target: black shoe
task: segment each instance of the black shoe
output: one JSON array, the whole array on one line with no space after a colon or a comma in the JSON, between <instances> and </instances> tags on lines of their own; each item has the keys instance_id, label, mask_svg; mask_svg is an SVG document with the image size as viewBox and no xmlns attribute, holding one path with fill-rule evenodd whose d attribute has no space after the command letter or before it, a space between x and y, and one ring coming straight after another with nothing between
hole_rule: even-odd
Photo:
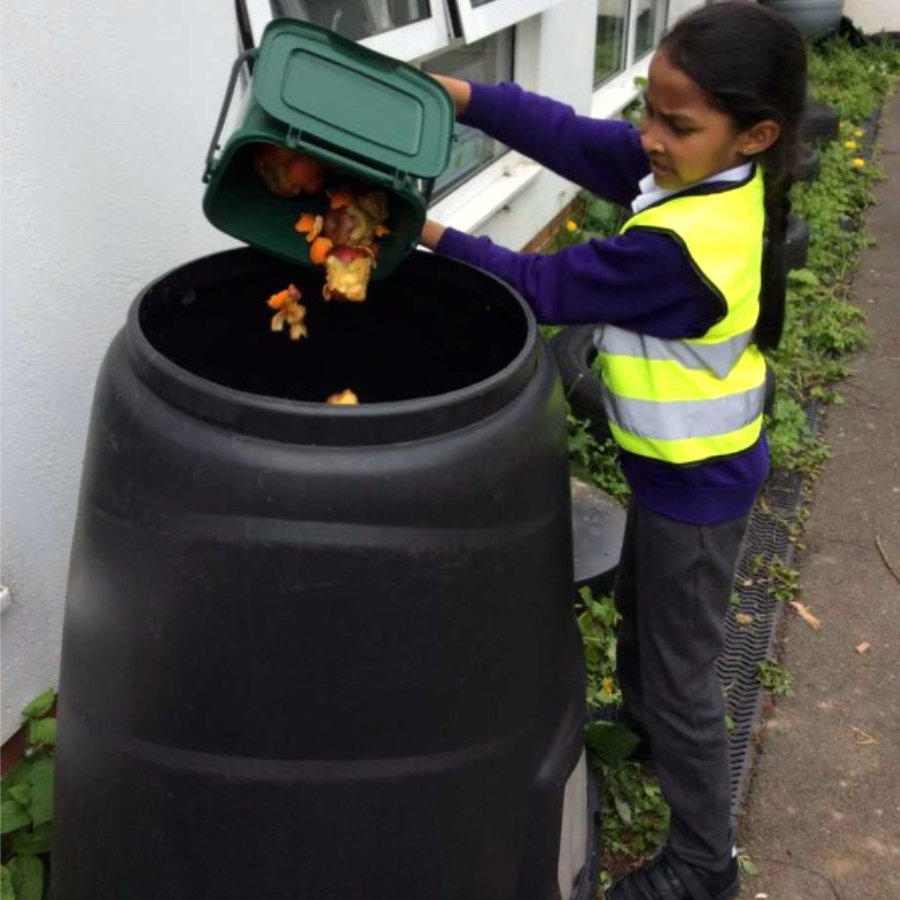
<instances>
[{"instance_id":1,"label":"black shoe","mask_svg":"<svg viewBox=\"0 0 900 900\"><path fill-rule=\"evenodd\" d=\"M606 900L730 900L738 895L740 888L739 866L736 859L732 859L727 867L719 872L706 871L687 864L672 852L668 847L664 847L659 853L643 866L617 880L605 893Z\"/></svg>"},{"instance_id":2,"label":"black shoe","mask_svg":"<svg viewBox=\"0 0 900 900\"><path fill-rule=\"evenodd\" d=\"M638 739L638 743L634 751L629 755L628 760L653 768L653 759L650 739L647 733L625 710L620 704L611 704L587 711L587 724L601 722L622 725L630 730Z\"/></svg>"}]
</instances>

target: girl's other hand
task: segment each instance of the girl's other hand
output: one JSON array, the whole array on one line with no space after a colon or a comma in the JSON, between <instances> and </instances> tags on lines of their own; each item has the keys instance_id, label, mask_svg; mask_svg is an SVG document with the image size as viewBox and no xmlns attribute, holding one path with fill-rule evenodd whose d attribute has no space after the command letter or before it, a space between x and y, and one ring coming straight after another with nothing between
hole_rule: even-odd
<instances>
[{"instance_id":1,"label":"girl's other hand","mask_svg":"<svg viewBox=\"0 0 900 900\"><path fill-rule=\"evenodd\" d=\"M432 220L426 220L421 233L419 243L431 250L436 250L446 227Z\"/></svg>"},{"instance_id":2,"label":"girl's other hand","mask_svg":"<svg viewBox=\"0 0 900 900\"><path fill-rule=\"evenodd\" d=\"M456 114L458 116L464 113L468 105L471 95L471 86L469 82L464 80L428 73L446 89L454 103Z\"/></svg>"}]
</instances>

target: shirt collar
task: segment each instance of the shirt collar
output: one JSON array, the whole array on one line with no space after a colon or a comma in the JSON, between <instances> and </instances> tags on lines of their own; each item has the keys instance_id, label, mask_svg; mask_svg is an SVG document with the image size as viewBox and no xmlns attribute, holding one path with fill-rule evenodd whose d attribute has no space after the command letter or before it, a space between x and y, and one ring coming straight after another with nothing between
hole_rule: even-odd
<instances>
[{"instance_id":1,"label":"shirt collar","mask_svg":"<svg viewBox=\"0 0 900 900\"><path fill-rule=\"evenodd\" d=\"M656 183L652 172L639 181L640 192L631 203L632 212L636 213L664 199L700 184L715 182L735 182L743 180L749 177L752 170L753 163L745 163L708 177L699 182L673 190L661 188Z\"/></svg>"}]
</instances>

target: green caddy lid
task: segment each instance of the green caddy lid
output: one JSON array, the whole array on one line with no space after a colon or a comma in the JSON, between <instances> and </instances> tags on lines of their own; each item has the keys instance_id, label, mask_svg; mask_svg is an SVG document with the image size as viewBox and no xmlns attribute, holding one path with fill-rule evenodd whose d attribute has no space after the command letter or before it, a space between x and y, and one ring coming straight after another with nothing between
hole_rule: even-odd
<instances>
[{"instance_id":1,"label":"green caddy lid","mask_svg":"<svg viewBox=\"0 0 900 900\"><path fill-rule=\"evenodd\" d=\"M289 126L292 146L326 149L336 156L345 157L351 170L354 160L366 161L397 176L405 174L421 178L436 178L448 165L454 118L453 102L445 90L434 80L412 66L375 52L318 26L291 19L275 19L264 31L252 81L254 97L267 114Z\"/></svg>"}]
</instances>

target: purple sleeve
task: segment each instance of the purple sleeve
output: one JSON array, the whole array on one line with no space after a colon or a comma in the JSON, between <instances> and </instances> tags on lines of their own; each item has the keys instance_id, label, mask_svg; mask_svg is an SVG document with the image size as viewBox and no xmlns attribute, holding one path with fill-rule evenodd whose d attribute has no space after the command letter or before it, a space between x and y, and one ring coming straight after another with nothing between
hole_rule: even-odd
<instances>
[{"instance_id":1,"label":"purple sleeve","mask_svg":"<svg viewBox=\"0 0 900 900\"><path fill-rule=\"evenodd\" d=\"M650 170L636 129L625 121L595 119L577 114L571 106L527 91L512 83L489 85L473 82L471 98L465 114L459 117L461 122L481 130L570 180L606 199L626 206L639 192L638 183Z\"/></svg>"},{"instance_id":2,"label":"purple sleeve","mask_svg":"<svg viewBox=\"0 0 900 900\"><path fill-rule=\"evenodd\" d=\"M436 251L482 268L512 285L532 308L540 322L556 324L613 323L633 331L662 338L699 337L725 313L720 297L701 280L676 241L666 234L635 229L615 237L578 244L551 254L520 253L498 246L486 237L474 237L447 227Z\"/></svg>"}]
</instances>

